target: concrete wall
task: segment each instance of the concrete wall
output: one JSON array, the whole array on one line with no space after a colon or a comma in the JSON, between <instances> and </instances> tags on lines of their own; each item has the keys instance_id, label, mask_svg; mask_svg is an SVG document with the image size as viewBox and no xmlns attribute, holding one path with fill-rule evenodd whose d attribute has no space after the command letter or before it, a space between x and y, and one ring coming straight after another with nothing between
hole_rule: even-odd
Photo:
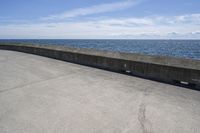
<instances>
[{"instance_id":1,"label":"concrete wall","mask_svg":"<svg viewBox=\"0 0 200 133\"><path fill-rule=\"evenodd\" d=\"M84 49L52 46L27 45L17 44L8 44L0 43L0 49L8 50L12 50L22 52L39 55L60 60L76 63L80 64L99 68L112 71L129 74L138 76L150 79L161 81L174 84L178 84L183 81L188 83L188 86L196 89L200 89L200 61L187 59L182 59L169 57L155 56L151 56L136 54L130 54L115 52L101 51Z\"/></svg>"}]
</instances>

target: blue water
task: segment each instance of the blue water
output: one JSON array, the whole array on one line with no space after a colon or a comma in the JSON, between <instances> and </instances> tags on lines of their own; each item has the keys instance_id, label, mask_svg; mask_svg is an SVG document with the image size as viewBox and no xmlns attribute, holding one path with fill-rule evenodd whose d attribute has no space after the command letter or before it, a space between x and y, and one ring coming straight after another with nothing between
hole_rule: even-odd
<instances>
[{"instance_id":1,"label":"blue water","mask_svg":"<svg viewBox=\"0 0 200 133\"><path fill-rule=\"evenodd\" d=\"M5 42L19 42L36 44L49 45L57 45L74 47L83 48L89 48L101 50L116 51L130 53L140 53L150 55L159 55L176 57L187 58L196 59L200 60L200 40L72 40L74 39L66 40L53 40L43 39L41 40L0 40L0 42L4 41Z\"/></svg>"}]
</instances>

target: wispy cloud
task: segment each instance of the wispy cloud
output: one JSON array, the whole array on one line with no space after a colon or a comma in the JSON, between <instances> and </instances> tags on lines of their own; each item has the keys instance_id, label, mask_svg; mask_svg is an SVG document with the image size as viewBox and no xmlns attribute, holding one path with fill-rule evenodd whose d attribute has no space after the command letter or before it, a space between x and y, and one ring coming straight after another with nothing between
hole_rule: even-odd
<instances>
[{"instance_id":1,"label":"wispy cloud","mask_svg":"<svg viewBox=\"0 0 200 133\"><path fill-rule=\"evenodd\" d=\"M188 25L200 25L200 14L185 14L187 15L171 16L150 16L135 18L137 17L127 18L110 19L98 21L96 21L100 24L108 25L113 26L117 26L132 27L143 26L141 27L148 26L171 26Z\"/></svg>"},{"instance_id":2,"label":"wispy cloud","mask_svg":"<svg viewBox=\"0 0 200 133\"><path fill-rule=\"evenodd\" d=\"M185 14L187 15L171 16L148 16L139 18L135 17L129 18L114 18L90 20L77 22L64 22L54 23L56 22L49 23L49 22L26 24L11 24L0 26L0 33L0 38L56 38L61 39L72 38L76 39L77 38L130 38L128 39L135 38L178 38L187 39L189 38L200 39L200 14Z\"/></svg>"},{"instance_id":3,"label":"wispy cloud","mask_svg":"<svg viewBox=\"0 0 200 133\"><path fill-rule=\"evenodd\" d=\"M89 6L91 7L80 8L69 11L64 12L59 14L52 15L45 17L42 18L42 20L52 20L57 19L55 20L60 19L67 19L76 17L89 15L102 13L111 12L119 10L121 10L132 7L133 6L140 2L142 0L125 0L125 1L110 3L103 4L99 5Z\"/></svg>"}]
</instances>

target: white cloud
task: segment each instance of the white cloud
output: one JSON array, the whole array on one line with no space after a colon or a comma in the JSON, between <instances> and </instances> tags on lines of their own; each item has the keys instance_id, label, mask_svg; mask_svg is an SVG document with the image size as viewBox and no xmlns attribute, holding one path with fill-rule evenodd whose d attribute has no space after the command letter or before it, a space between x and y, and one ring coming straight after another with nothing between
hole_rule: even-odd
<instances>
[{"instance_id":1,"label":"white cloud","mask_svg":"<svg viewBox=\"0 0 200 133\"><path fill-rule=\"evenodd\" d=\"M91 20L79 22L54 23L17 24L13 25L8 25L0 26L0 37L3 38L51 38L66 39L70 38L74 39L79 38L126 38L158 38L156 39L163 38L179 38L186 39L191 38L196 39L200 39L200 14L190 14L186 15L174 16L169 17L159 16L149 16L141 18L113 18L101 20Z\"/></svg>"},{"instance_id":2,"label":"white cloud","mask_svg":"<svg viewBox=\"0 0 200 133\"><path fill-rule=\"evenodd\" d=\"M84 16L93 14L97 14L102 13L111 12L124 9L131 7L139 2L139 0L126 0L126 1L110 3L98 5L93 6L89 7L75 9L70 11L67 11L63 13L52 15L51 15L47 17L42 18L42 20L44 20L65 19L72 18L80 16Z\"/></svg>"},{"instance_id":3,"label":"white cloud","mask_svg":"<svg viewBox=\"0 0 200 133\"><path fill-rule=\"evenodd\" d=\"M153 24L153 20L146 18L120 18L116 19L110 19L98 21L95 23L101 25L114 26L118 27L120 26L127 27L142 26L148 26Z\"/></svg>"}]
</instances>

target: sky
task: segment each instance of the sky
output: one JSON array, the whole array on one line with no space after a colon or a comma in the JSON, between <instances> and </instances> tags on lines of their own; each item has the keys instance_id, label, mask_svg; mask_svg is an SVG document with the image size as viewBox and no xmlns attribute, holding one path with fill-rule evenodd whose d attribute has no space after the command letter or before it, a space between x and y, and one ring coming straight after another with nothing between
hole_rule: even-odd
<instances>
[{"instance_id":1,"label":"sky","mask_svg":"<svg viewBox=\"0 0 200 133\"><path fill-rule=\"evenodd\" d=\"M0 0L0 39L200 39L200 0Z\"/></svg>"}]
</instances>

